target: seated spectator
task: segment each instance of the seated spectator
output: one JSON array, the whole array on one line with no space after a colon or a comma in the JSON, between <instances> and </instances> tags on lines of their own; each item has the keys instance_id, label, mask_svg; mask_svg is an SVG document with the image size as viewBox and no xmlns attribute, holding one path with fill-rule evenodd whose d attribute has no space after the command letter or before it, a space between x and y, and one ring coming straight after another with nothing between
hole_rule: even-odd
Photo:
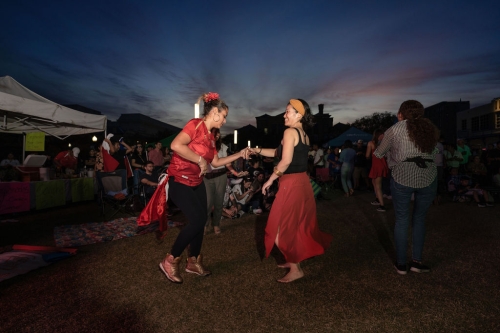
<instances>
[{"instance_id":1,"label":"seated spectator","mask_svg":"<svg viewBox=\"0 0 500 333\"><path fill-rule=\"evenodd\" d=\"M473 159L468 165L467 169L471 176L474 181L474 182L478 183L482 186L484 186L488 184L487 177L487 169L485 165L480 161L480 156L475 155Z\"/></svg>"},{"instance_id":2,"label":"seated spectator","mask_svg":"<svg viewBox=\"0 0 500 333\"><path fill-rule=\"evenodd\" d=\"M449 193L454 194L456 191L460 183L460 179L461 177L462 176L458 175L458 168L459 167L450 169L449 175L447 179L447 189Z\"/></svg>"},{"instance_id":3,"label":"seated spectator","mask_svg":"<svg viewBox=\"0 0 500 333\"><path fill-rule=\"evenodd\" d=\"M15 167L20 165L19 160L15 159L13 153L8 153L7 158L2 160L0 163L0 181L15 181L19 179L18 174L16 171Z\"/></svg>"},{"instance_id":4,"label":"seated spectator","mask_svg":"<svg viewBox=\"0 0 500 333\"><path fill-rule=\"evenodd\" d=\"M5 167L9 166L13 167L21 165L20 164L18 160L14 158L14 157L13 153L8 153L7 158L2 160L0 163L0 166Z\"/></svg>"},{"instance_id":5,"label":"seated spectator","mask_svg":"<svg viewBox=\"0 0 500 333\"><path fill-rule=\"evenodd\" d=\"M135 146L135 150L131 158L131 166L133 170L134 184L133 194L138 194L138 190L141 177L145 172L146 163L148 162L146 154L143 146L140 142Z\"/></svg>"},{"instance_id":6,"label":"seated spectator","mask_svg":"<svg viewBox=\"0 0 500 333\"><path fill-rule=\"evenodd\" d=\"M60 152L53 160L54 165L57 171L63 172L67 175L72 175L78 167L78 158L80 151L79 147L75 147L65 151Z\"/></svg>"},{"instance_id":7,"label":"seated spectator","mask_svg":"<svg viewBox=\"0 0 500 333\"><path fill-rule=\"evenodd\" d=\"M154 170L154 166L153 162L149 161L147 161L145 167L145 171L146 172L141 175L141 179L140 181L143 186L145 195L147 201L151 198L155 191L158 185L158 175Z\"/></svg>"},{"instance_id":8,"label":"seated spectator","mask_svg":"<svg viewBox=\"0 0 500 333\"><path fill-rule=\"evenodd\" d=\"M239 184L234 185L232 191L238 204L238 210L240 214L248 212L250 207L251 198L253 197L254 193L252 189L253 177L244 177L243 180L243 187ZM259 207L255 207L256 210Z\"/></svg>"},{"instance_id":9,"label":"seated spectator","mask_svg":"<svg viewBox=\"0 0 500 333\"><path fill-rule=\"evenodd\" d=\"M473 197L479 208L480 207L492 206L494 205L488 202L488 196L487 192L479 188L479 185L473 186L469 177L467 176L462 176L460 179L460 183L457 187L456 196L460 202L464 201L468 201L468 198Z\"/></svg>"},{"instance_id":10,"label":"seated spectator","mask_svg":"<svg viewBox=\"0 0 500 333\"><path fill-rule=\"evenodd\" d=\"M251 186L251 188L254 194L250 200L251 200L252 212L257 215L262 213L262 207L264 207L264 196L262 193L262 187L265 182L265 177L263 169L262 172L258 173ZM258 171L253 171L256 172Z\"/></svg>"},{"instance_id":11,"label":"seated spectator","mask_svg":"<svg viewBox=\"0 0 500 333\"><path fill-rule=\"evenodd\" d=\"M226 191L224 196L222 216L226 218L232 218L230 219L239 218L240 214L238 212L238 205L235 198L234 194L232 192L232 187L230 186L231 180L228 179L226 187Z\"/></svg>"},{"instance_id":12,"label":"seated spectator","mask_svg":"<svg viewBox=\"0 0 500 333\"><path fill-rule=\"evenodd\" d=\"M260 166L260 159L257 157L253 157L248 161L250 165L250 166L248 169L248 175L253 178L255 179L258 175L262 173L263 174L265 173L264 169Z\"/></svg>"}]
</instances>

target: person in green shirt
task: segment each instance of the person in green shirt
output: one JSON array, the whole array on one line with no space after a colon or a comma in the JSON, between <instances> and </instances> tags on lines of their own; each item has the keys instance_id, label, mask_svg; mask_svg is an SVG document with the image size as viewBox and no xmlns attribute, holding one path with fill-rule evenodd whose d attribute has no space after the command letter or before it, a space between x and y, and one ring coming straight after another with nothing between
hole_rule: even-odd
<instances>
[{"instance_id":1,"label":"person in green shirt","mask_svg":"<svg viewBox=\"0 0 500 333\"><path fill-rule=\"evenodd\" d=\"M457 138L457 148L458 152L462 155L462 161L460 162L459 169L460 174L465 174L467 170L467 166L469 162L469 158L472 154L470 149L465 143L463 139L459 138L458 140Z\"/></svg>"}]
</instances>

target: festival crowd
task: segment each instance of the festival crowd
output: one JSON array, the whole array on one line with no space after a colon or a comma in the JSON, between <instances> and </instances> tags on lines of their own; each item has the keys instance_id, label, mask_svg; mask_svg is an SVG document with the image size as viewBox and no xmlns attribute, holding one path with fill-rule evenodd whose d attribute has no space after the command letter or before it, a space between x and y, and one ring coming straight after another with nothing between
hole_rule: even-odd
<instances>
[{"instance_id":1,"label":"festival crowd","mask_svg":"<svg viewBox=\"0 0 500 333\"><path fill-rule=\"evenodd\" d=\"M59 175L87 174L127 169L129 190L135 195L146 195L146 205L137 219L137 225L142 226L158 221L162 237L167 230L167 214L174 209L182 211L189 221L181 230L159 267L168 279L176 284L184 282L180 272L182 253L187 250L185 272L205 276L212 274L203 263L202 246L204 235L211 232L221 235L221 220L238 218L245 214L260 214L265 211L269 212L265 235L266 257L274 247L282 253L286 262L277 264L288 271L278 282L287 283L304 277L301 261L324 253L330 245L332 236L320 230L316 219L316 201L322 196L313 190L315 183L330 183L341 189L347 198L356 197L356 193L363 190L373 192L375 197L370 203L382 214L388 210L387 202L392 201L391 209L396 217L394 236L396 250L395 269L401 275L407 274L408 270L418 273L429 272L430 268L423 264L426 214L431 204L439 204L442 197L447 195L455 201L475 201L479 207L493 206L493 195L500 186L500 142L483 150L472 150L462 138L455 143L443 142L438 129L424 116L424 107L418 101L410 100L402 103L397 114L398 121L388 129L376 129L370 142L346 140L341 147L329 147L325 149L316 143L311 144L306 130L312 126L313 117L307 102L301 99L290 99L286 105L284 117L285 131L280 145L275 148L247 148L231 153L221 139L220 130L229 115L229 107L215 92L201 95L198 102L203 104L203 116L189 121L168 147L163 147L160 141L148 146L141 143L129 146L123 138L117 139L110 133L98 147L92 147L83 157L78 147L62 151L50 160ZM0 164L2 181L16 180L15 168L19 163L10 152ZM410 224L412 241L412 257L408 262L407 253Z\"/></svg>"}]
</instances>

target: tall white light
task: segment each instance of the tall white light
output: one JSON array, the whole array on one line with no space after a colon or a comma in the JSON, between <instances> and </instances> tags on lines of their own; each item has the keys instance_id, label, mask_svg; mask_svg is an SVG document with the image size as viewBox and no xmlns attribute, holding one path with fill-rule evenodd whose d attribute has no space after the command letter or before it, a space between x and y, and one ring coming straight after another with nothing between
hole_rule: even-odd
<instances>
[{"instance_id":1,"label":"tall white light","mask_svg":"<svg viewBox=\"0 0 500 333\"><path fill-rule=\"evenodd\" d=\"M251 142L252 141L248 140L248 147L251 147Z\"/></svg>"},{"instance_id":2,"label":"tall white light","mask_svg":"<svg viewBox=\"0 0 500 333\"><path fill-rule=\"evenodd\" d=\"M194 105L194 116L195 118L199 118L199 104L197 103L195 104Z\"/></svg>"},{"instance_id":3,"label":"tall white light","mask_svg":"<svg viewBox=\"0 0 500 333\"><path fill-rule=\"evenodd\" d=\"M238 133L237 130L234 130L234 143L236 146L237 142L237 137Z\"/></svg>"}]
</instances>

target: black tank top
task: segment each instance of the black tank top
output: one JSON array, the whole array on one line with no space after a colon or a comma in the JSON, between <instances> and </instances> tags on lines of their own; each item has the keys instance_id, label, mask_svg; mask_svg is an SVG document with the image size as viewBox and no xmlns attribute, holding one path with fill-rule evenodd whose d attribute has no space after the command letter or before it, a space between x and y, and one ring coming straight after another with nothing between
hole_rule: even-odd
<instances>
[{"instance_id":1,"label":"black tank top","mask_svg":"<svg viewBox=\"0 0 500 333\"><path fill-rule=\"evenodd\" d=\"M299 173L307 171L307 164L308 158L309 146L302 142L301 134L299 130L295 128L297 130L299 137L299 142L294 148L293 157L291 162L284 174ZM281 143L277 149L277 156L281 161L282 157L282 153L283 147ZM304 140L306 135L304 131Z\"/></svg>"}]
</instances>

